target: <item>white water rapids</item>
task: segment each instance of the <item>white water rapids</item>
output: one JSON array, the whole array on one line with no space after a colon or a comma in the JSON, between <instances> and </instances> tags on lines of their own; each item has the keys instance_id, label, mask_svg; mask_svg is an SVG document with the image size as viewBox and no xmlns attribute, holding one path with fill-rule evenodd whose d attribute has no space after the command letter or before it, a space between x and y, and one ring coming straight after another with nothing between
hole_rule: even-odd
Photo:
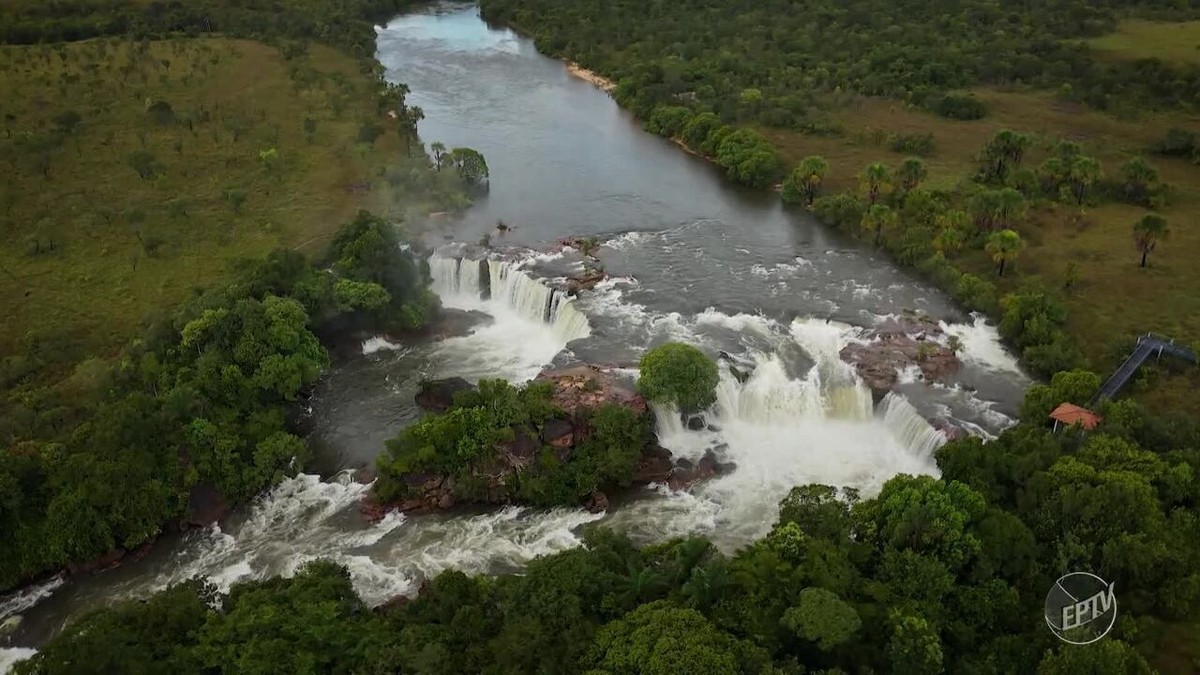
<instances>
[{"instance_id":1,"label":"white water rapids","mask_svg":"<svg viewBox=\"0 0 1200 675\"><path fill-rule=\"evenodd\" d=\"M659 442L676 456L696 461L709 452L737 468L687 492L673 493L661 485L618 501L610 514L591 514L579 508L540 510L511 507L481 512L408 517L394 512L373 525L364 522L357 505L369 489L345 472L326 482L310 474L287 480L230 521L193 533L139 573L119 576L76 602L80 607L97 606L116 597L141 596L197 575L206 576L222 590L239 581L292 574L305 562L322 557L346 565L361 596L372 606L417 590L422 580L450 568L474 574L513 571L534 558L580 545L579 527L601 520L643 543L688 535L704 535L729 551L767 533L776 517L778 502L795 486L813 482L854 487L869 497L897 473L937 474L932 452L945 440L900 393L891 393L875 406L870 391L838 354L848 342L860 339L861 328L821 319L799 318L787 324L759 316L724 314L712 308L692 317L658 313L623 302L616 284L605 284L583 299L569 298L514 260L463 260L435 255L430 261L435 288L447 306L486 312L495 320L469 335L425 346L466 378L528 379L574 343L593 334L587 313L621 316L622 321L649 325L655 341L683 339L715 353L718 336L738 335L747 346L723 361L716 403L704 414L708 427L689 431L676 411L656 406ZM58 590L58 581L0 600L0 623ZM999 359L991 346L979 347L981 327L973 326L974 339L965 340L994 361ZM363 345L366 353L401 349L379 338ZM0 661L29 655L11 649L0 651Z\"/></svg>"}]
</instances>

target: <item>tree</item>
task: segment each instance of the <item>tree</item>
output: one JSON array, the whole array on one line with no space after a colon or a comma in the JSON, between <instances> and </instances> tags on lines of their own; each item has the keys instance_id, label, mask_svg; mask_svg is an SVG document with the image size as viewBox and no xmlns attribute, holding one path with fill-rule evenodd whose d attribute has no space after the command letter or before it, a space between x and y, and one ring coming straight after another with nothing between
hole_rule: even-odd
<instances>
[{"instance_id":1,"label":"tree","mask_svg":"<svg viewBox=\"0 0 1200 675\"><path fill-rule=\"evenodd\" d=\"M821 588L807 588L800 592L797 605L787 610L783 617L783 623L799 637L814 642L822 651L829 651L849 641L861 627L862 622L854 608L839 598L836 594Z\"/></svg>"},{"instance_id":2,"label":"tree","mask_svg":"<svg viewBox=\"0 0 1200 675\"><path fill-rule=\"evenodd\" d=\"M452 149L449 156L450 165L454 166L462 180L469 186L477 185L488 179L489 173L487 164L482 154L470 148L461 147Z\"/></svg>"},{"instance_id":3,"label":"tree","mask_svg":"<svg viewBox=\"0 0 1200 675\"><path fill-rule=\"evenodd\" d=\"M989 236L985 249L994 262L998 263L998 276L1003 276L1006 265L1016 259L1018 255L1026 244L1014 230L1006 229L994 233Z\"/></svg>"},{"instance_id":4,"label":"tree","mask_svg":"<svg viewBox=\"0 0 1200 675\"><path fill-rule=\"evenodd\" d=\"M890 173L886 165L877 162L869 165L865 168L860 176L860 181L863 188L867 193L868 201L868 205L875 205L879 197L881 191L888 185L891 178Z\"/></svg>"},{"instance_id":5,"label":"tree","mask_svg":"<svg viewBox=\"0 0 1200 675\"><path fill-rule=\"evenodd\" d=\"M53 117L54 123L62 133L68 135L73 134L76 129L82 120L82 118L75 110L67 110Z\"/></svg>"},{"instance_id":6,"label":"tree","mask_svg":"<svg viewBox=\"0 0 1200 675\"><path fill-rule=\"evenodd\" d=\"M582 660L583 669L594 667L596 672L605 672L614 675L672 675L678 673L703 673L707 675L735 675L757 671L767 660L766 654L751 644L740 640L714 626L706 617L695 610L676 607L665 601L658 601L639 607L620 619L600 628L591 647Z\"/></svg>"},{"instance_id":7,"label":"tree","mask_svg":"<svg viewBox=\"0 0 1200 675\"><path fill-rule=\"evenodd\" d=\"M1123 164L1120 171L1124 196L1128 202L1149 207L1154 185L1158 180L1158 171L1143 158L1139 156L1131 159Z\"/></svg>"},{"instance_id":8,"label":"tree","mask_svg":"<svg viewBox=\"0 0 1200 675\"><path fill-rule=\"evenodd\" d=\"M1000 130L985 146L982 156L982 171L984 180L1003 184L1007 182L1011 173L1020 167L1027 149L1031 143L1031 139L1023 134L1016 133L1010 130Z\"/></svg>"},{"instance_id":9,"label":"tree","mask_svg":"<svg viewBox=\"0 0 1200 675\"><path fill-rule=\"evenodd\" d=\"M814 155L804 158L798 166L792 171L782 185L782 199L788 203L798 203L802 201L811 207L817 195L822 181L828 170L828 164L823 157Z\"/></svg>"},{"instance_id":10,"label":"tree","mask_svg":"<svg viewBox=\"0 0 1200 675\"><path fill-rule=\"evenodd\" d=\"M1100 180L1103 174L1102 167L1097 160L1089 156L1079 155L1072 160L1068 166L1067 181L1078 206L1083 204L1088 194L1088 190Z\"/></svg>"},{"instance_id":11,"label":"tree","mask_svg":"<svg viewBox=\"0 0 1200 675\"><path fill-rule=\"evenodd\" d=\"M934 674L942 672L944 656L942 646L936 630L927 620L921 617L903 614L896 610L890 617L893 633L888 645L888 653L895 673L913 673Z\"/></svg>"},{"instance_id":12,"label":"tree","mask_svg":"<svg viewBox=\"0 0 1200 675\"><path fill-rule=\"evenodd\" d=\"M1156 213L1147 213L1133 225L1134 241L1141 255L1140 267L1146 268L1148 255L1154 250L1159 242L1169 236L1170 232L1167 220L1162 216Z\"/></svg>"},{"instance_id":13,"label":"tree","mask_svg":"<svg viewBox=\"0 0 1200 675\"><path fill-rule=\"evenodd\" d=\"M993 190L985 189L973 196L968 204L975 227L982 232L990 232L998 225L1001 211L1003 207L1000 190Z\"/></svg>"},{"instance_id":14,"label":"tree","mask_svg":"<svg viewBox=\"0 0 1200 675\"><path fill-rule=\"evenodd\" d=\"M147 150L139 149L130 154L127 159L127 163L135 170L141 179L148 180L155 177L163 172L163 168L153 153Z\"/></svg>"},{"instance_id":15,"label":"tree","mask_svg":"<svg viewBox=\"0 0 1200 675\"><path fill-rule=\"evenodd\" d=\"M924 161L919 158L914 157L910 157L905 159L897 170L896 175L897 180L901 189L906 192L910 191L918 187L921 182L926 178L928 171Z\"/></svg>"},{"instance_id":16,"label":"tree","mask_svg":"<svg viewBox=\"0 0 1200 675\"><path fill-rule=\"evenodd\" d=\"M898 215L889 207L883 204L873 204L862 217L861 226L864 230L874 233L874 246L880 246L884 231L893 229L898 222Z\"/></svg>"},{"instance_id":17,"label":"tree","mask_svg":"<svg viewBox=\"0 0 1200 675\"><path fill-rule=\"evenodd\" d=\"M684 412L693 412L706 408L716 400L715 389L719 381L717 366L708 356L695 347L681 343L666 343L646 352L639 364L640 373L637 386L640 392L652 402L672 404Z\"/></svg>"},{"instance_id":18,"label":"tree","mask_svg":"<svg viewBox=\"0 0 1200 675\"><path fill-rule=\"evenodd\" d=\"M1027 207L1024 196L1016 189L1006 187L1000 190L996 196L996 215L997 225L1002 228L1010 228L1023 217Z\"/></svg>"},{"instance_id":19,"label":"tree","mask_svg":"<svg viewBox=\"0 0 1200 675\"><path fill-rule=\"evenodd\" d=\"M247 194L244 189L231 187L226 189L223 194L224 198L232 207L235 213L241 214L241 209L247 198Z\"/></svg>"},{"instance_id":20,"label":"tree","mask_svg":"<svg viewBox=\"0 0 1200 675\"><path fill-rule=\"evenodd\" d=\"M440 172L444 167L448 160L448 155L445 144L439 142L435 142L431 144L430 148L432 152L436 170Z\"/></svg>"}]
</instances>

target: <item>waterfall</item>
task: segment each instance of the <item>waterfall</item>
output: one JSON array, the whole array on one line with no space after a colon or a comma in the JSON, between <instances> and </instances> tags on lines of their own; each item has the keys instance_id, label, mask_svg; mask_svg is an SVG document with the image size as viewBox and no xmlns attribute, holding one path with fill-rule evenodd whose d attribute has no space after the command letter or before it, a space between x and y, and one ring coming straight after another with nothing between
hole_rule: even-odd
<instances>
[{"instance_id":1,"label":"waterfall","mask_svg":"<svg viewBox=\"0 0 1200 675\"><path fill-rule=\"evenodd\" d=\"M565 342L587 337L590 333L590 326L586 316L575 307L575 301L560 290L550 287L521 268L519 262L490 259L482 261L465 258L449 258L435 254L429 260L434 290L446 305L489 312L499 306L505 307L523 319L548 325L555 336ZM485 266L488 274L482 274Z\"/></svg>"},{"instance_id":2,"label":"waterfall","mask_svg":"<svg viewBox=\"0 0 1200 675\"><path fill-rule=\"evenodd\" d=\"M928 423L907 400L904 396L890 391L880 403L877 413L890 433L910 452L921 458L932 458L934 451L947 441L945 435Z\"/></svg>"}]
</instances>

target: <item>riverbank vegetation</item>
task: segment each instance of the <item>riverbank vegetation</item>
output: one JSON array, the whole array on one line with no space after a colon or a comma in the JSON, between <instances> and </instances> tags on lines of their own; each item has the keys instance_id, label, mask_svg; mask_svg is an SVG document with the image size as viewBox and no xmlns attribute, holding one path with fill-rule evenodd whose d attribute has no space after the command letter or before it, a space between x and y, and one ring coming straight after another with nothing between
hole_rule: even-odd
<instances>
[{"instance_id":1,"label":"riverbank vegetation","mask_svg":"<svg viewBox=\"0 0 1200 675\"><path fill-rule=\"evenodd\" d=\"M206 502L238 503L304 465L307 452L287 421L295 404L328 362L319 338L356 330L411 330L423 326L438 309L423 261L402 249L394 221L416 221L428 211L462 207L487 171L483 157L464 147L450 153L457 163L445 166L428 157L416 133L422 111L407 104L405 86L384 83L373 54L372 16L397 8L394 2L293 2L281 17L276 4L106 2L57 5L18 1L0 6L0 33L9 44L0 46L0 160L7 180L0 188L0 294L8 315L0 327L0 539L0 589L40 574L101 557L108 561L149 541Z\"/></svg>"},{"instance_id":2,"label":"riverbank vegetation","mask_svg":"<svg viewBox=\"0 0 1200 675\"><path fill-rule=\"evenodd\" d=\"M667 6L628 2L606 8L547 0L483 0L483 16L534 36L540 50L572 60L618 83L613 96L645 121L645 127L713 158L733 179L753 185L778 184L787 201L803 206L825 194L817 215L883 248L975 309L1000 317L1005 296L1028 293L1044 296L1064 310L1046 313L1055 330L1013 345L1039 347L1024 362L1040 375L1086 363L1099 370L1113 366L1133 335L1154 331L1188 343L1200 336L1199 272L1187 261L1200 242L1196 229L1177 226L1200 218L1200 166L1194 163L1200 68L1188 53L1196 11L1168 2L1094 3L1085 8L1053 1L1012 13L983 0L949 11L935 3L870 3L852 10L829 3L719 3L697 0ZM1199 380L1191 374L1165 378L1144 400L1200 412L1189 392ZM1171 238L1158 238L1145 270L1133 228L1150 213L1166 219ZM1006 149L996 139L1018 140L1019 147ZM720 148L733 134L748 141ZM882 167L873 180L863 174Z\"/></svg>"},{"instance_id":3,"label":"riverbank vegetation","mask_svg":"<svg viewBox=\"0 0 1200 675\"><path fill-rule=\"evenodd\" d=\"M115 363L91 360L58 386L18 390L9 397L3 420L5 434L14 439L0 455L0 484L4 491L0 520L6 543L0 561L0 586L10 586L37 573L137 548L203 505L195 500L205 493L229 504L245 501L284 476L302 470L308 453L288 421L291 406L314 382L329 360L316 334L347 325L405 329L419 328L437 307L424 261L399 248L393 225L364 212L341 230L319 268L294 251L281 248L263 259L243 264L232 283L196 296L125 348Z\"/></svg>"},{"instance_id":4,"label":"riverbank vegetation","mask_svg":"<svg viewBox=\"0 0 1200 675\"><path fill-rule=\"evenodd\" d=\"M1197 426L1148 416L1128 400L1112 407L1097 434L1050 433L1038 423L1015 426L989 445L973 439L950 442L937 455L942 478L895 476L871 499L823 484L797 487L780 504L778 521L762 539L735 552L720 552L701 537L640 548L604 529L588 530L585 547L532 561L521 574L491 577L445 572L424 585L419 596L370 611L355 594L347 570L329 563L312 563L292 578L241 583L224 596L195 580L143 601L120 604L77 620L16 671L20 673L100 673L153 663L174 663L173 672L639 673L966 672L1111 673L1190 672L1199 666L1197 636L1178 623L1200 611L1200 536L1194 522L1200 496ZM1043 600L1062 570L1090 570L1115 585L1120 607L1113 633L1085 648L1059 642L1045 626ZM1089 378L1058 382L1069 393L1088 396Z\"/></svg>"}]
</instances>

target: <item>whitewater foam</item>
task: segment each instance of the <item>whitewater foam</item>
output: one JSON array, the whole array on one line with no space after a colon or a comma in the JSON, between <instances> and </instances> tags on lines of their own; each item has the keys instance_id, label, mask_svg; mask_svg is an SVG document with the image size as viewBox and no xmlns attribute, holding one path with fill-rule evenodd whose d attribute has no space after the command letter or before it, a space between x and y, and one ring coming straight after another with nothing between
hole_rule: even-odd
<instances>
[{"instance_id":1,"label":"whitewater foam","mask_svg":"<svg viewBox=\"0 0 1200 675\"><path fill-rule=\"evenodd\" d=\"M382 336L376 336L366 340L362 343L361 350L363 355L368 355L383 351L398 351L405 348L403 346L392 342Z\"/></svg>"},{"instance_id":2,"label":"whitewater foam","mask_svg":"<svg viewBox=\"0 0 1200 675\"><path fill-rule=\"evenodd\" d=\"M13 648L0 648L0 675L7 675L16 663L32 658L36 653L36 649L15 647Z\"/></svg>"},{"instance_id":3,"label":"whitewater foam","mask_svg":"<svg viewBox=\"0 0 1200 675\"><path fill-rule=\"evenodd\" d=\"M990 370L1021 375L1024 379L1024 374L1019 367L1018 360L1005 348L995 327L989 324L985 316L975 313L970 324L940 322L940 326L946 334L956 336L962 344L958 353L961 359L981 366Z\"/></svg>"},{"instance_id":4,"label":"whitewater foam","mask_svg":"<svg viewBox=\"0 0 1200 675\"><path fill-rule=\"evenodd\" d=\"M64 576L58 575L40 583L26 587L0 598L0 623L11 616L18 615L49 597L65 583Z\"/></svg>"}]
</instances>

